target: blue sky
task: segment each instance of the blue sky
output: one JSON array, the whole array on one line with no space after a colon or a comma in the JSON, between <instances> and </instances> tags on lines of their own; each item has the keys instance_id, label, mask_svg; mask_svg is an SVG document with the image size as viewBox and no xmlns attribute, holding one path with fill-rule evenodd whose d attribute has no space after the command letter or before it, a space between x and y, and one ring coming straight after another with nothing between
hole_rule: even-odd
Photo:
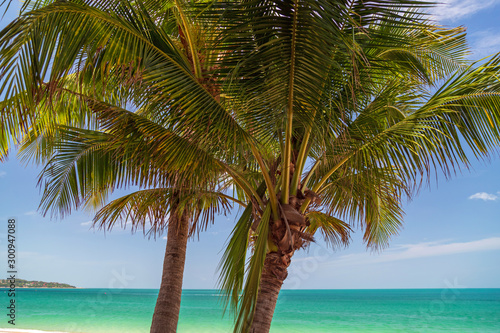
<instances>
[{"instance_id":1,"label":"blue sky","mask_svg":"<svg viewBox=\"0 0 500 333\"><path fill-rule=\"evenodd\" d=\"M473 167L449 181L440 176L439 182L422 191L418 197L405 205L406 214L404 228L399 235L392 240L390 248L380 253L371 253L364 248L361 232L355 233L350 248L334 252L319 241L307 251L302 251L294 256L285 288L393 288L500 287L500 170L500 159L494 156L489 162L473 162ZM128 230L116 229L109 233L89 229L93 212L76 212L62 220L44 218L37 211L41 195L36 185L40 168L22 165L12 154L8 162L0 164L0 222L13 217L17 220L18 269L20 278L70 283L79 287L92 287L159 288L165 243L163 237L148 239L141 234L131 234ZM500 0L481 1L467 0L445 0L433 13L441 24L449 26L461 25L468 28L469 43L474 53L471 58L478 59L500 50ZM216 268L224 245L232 228L237 209L233 215L218 217L214 225L189 243L184 281L185 288L215 288L217 278ZM6 271L6 240L7 226L0 229L0 266ZM13 17L11 13L2 20L1 27Z\"/></svg>"}]
</instances>

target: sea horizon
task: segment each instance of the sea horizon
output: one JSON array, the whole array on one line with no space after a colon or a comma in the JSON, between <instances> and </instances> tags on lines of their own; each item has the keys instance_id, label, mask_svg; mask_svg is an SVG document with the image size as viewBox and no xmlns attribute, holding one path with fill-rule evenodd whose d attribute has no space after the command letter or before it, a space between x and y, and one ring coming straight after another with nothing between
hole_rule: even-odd
<instances>
[{"instance_id":1,"label":"sea horizon","mask_svg":"<svg viewBox=\"0 0 500 333\"><path fill-rule=\"evenodd\" d=\"M500 288L449 288L339 289L283 289L279 297L270 333L299 332L313 332L324 333L333 331L344 333L369 332L373 333L414 332L468 332L495 333L500 332ZM0 332L29 332L100 333L148 333L158 289L79 288L75 289L24 288L17 290L16 301L17 307L15 328L22 331L13 331L4 318L0 325ZM231 333L233 321L229 311L223 318L222 293L216 289L184 289L183 294L178 332Z\"/></svg>"}]
</instances>

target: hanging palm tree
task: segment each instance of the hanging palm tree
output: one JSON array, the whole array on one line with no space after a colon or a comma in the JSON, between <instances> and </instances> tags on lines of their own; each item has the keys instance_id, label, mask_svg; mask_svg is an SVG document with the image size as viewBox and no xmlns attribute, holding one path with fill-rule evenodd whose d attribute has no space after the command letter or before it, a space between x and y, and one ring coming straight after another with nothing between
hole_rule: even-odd
<instances>
[{"instance_id":1,"label":"hanging palm tree","mask_svg":"<svg viewBox=\"0 0 500 333\"><path fill-rule=\"evenodd\" d=\"M94 221L100 228L111 229L118 220L130 221L132 230L142 229L153 237L168 229L162 282L150 332L175 332L179 314L187 238L196 230L204 230L215 214L228 210L230 200L242 203L224 193L228 184L221 183L219 177L226 172L226 164L217 159L226 156L217 137L208 136L197 127L197 111L201 108L215 108L225 112L219 105L220 98L211 68L213 54L205 27L191 18L185 4L178 1L159 3L132 4L126 1L84 3L76 2L37 3L2 32L3 90L6 94L2 115L2 157L8 150L10 136L23 139L22 155L45 165L40 180L45 185L41 208L46 213L51 209L63 216L75 208L85 206L102 207L110 191L123 186L138 185L144 189L113 201L99 210ZM186 114L191 115L182 125L172 120Z\"/></svg>"},{"instance_id":2,"label":"hanging palm tree","mask_svg":"<svg viewBox=\"0 0 500 333\"><path fill-rule=\"evenodd\" d=\"M468 163L468 149L476 158L486 157L499 143L500 87L497 77L500 68L498 55L483 65L468 62L464 28L449 29L437 26L421 13L428 3L421 1L296 1L244 1L240 4L216 2L207 17L219 12L226 27L221 48L229 53L221 66L235 69L223 90L232 99L229 107L253 137L268 147L265 151L253 152L268 191L260 200L265 204L255 209L262 213L243 215L236 225L220 266L221 273L220 286L231 294L231 306L239 309L234 332L268 332L279 292L285 279L293 254L310 243L318 229L332 245L344 245L348 242L349 226L361 225L367 245L374 249L384 248L402 224L402 200L415 194L422 181L427 181L434 170L441 170L448 177ZM246 250L250 243L252 250L251 258L245 266Z\"/></svg>"}]
</instances>

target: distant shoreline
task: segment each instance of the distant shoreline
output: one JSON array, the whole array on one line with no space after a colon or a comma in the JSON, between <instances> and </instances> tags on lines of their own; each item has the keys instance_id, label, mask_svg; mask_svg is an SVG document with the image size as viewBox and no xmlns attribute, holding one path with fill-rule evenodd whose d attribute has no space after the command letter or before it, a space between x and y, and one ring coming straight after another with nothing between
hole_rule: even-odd
<instances>
[{"instance_id":1,"label":"distant shoreline","mask_svg":"<svg viewBox=\"0 0 500 333\"><path fill-rule=\"evenodd\" d=\"M16 289L82 289L84 288L74 287L26 287L22 286L24 287L16 287ZM8 289L9 288L1 287L4 289Z\"/></svg>"},{"instance_id":2,"label":"distant shoreline","mask_svg":"<svg viewBox=\"0 0 500 333\"><path fill-rule=\"evenodd\" d=\"M12 276L8 279L0 279L0 288L20 289L21 288L64 288L73 289L77 287L66 283L54 282L50 282L34 280L26 280L17 278L17 277Z\"/></svg>"},{"instance_id":3,"label":"distant shoreline","mask_svg":"<svg viewBox=\"0 0 500 333\"><path fill-rule=\"evenodd\" d=\"M67 333L69 332L53 331L48 331L32 330L26 329L8 328L0 328L0 333Z\"/></svg>"},{"instance_id":4,"label":"distant shoreline","mask_svg":"<svg viewBox=\"0 0 500 333\"><path fill-rule=\"evenodd\" d=\"M21 287L16 286L16 290L23 289L92 289L94 288L89 288L71 287L23 287L25 286ZM8 287L0 287L0 291L2 289L10 290L9 289ZM99 289L98 287L97 289ZM1 333L1 330L0 332Z\"/></svg>"}]
</instances>

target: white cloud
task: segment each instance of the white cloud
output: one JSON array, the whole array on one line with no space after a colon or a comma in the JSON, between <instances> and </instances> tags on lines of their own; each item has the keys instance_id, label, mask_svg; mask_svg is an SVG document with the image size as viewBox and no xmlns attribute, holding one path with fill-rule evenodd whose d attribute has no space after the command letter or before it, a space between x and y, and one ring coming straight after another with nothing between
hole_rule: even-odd
<instances>
[{"instance_id":1,"label":"white cloud","mask_svg":"<svg viewBox=\"0 0 500 333\"><path fill-rule=\"evenodd\" d=\"M483 30L485 31L476 32L470 36L472 41L471 47L472 53L472 59L479 60L488 56L495 54L500 48L500 33L496 31L492 30Z\"/></svg>"},{"instance_id":2,"label":"white cloud","mask_svg":"<svg viewBox=\"0 0 500 333\"><path fill-rule=\"evenodd\" d=\"M93 221L86 221L88 222L83 222L79 224L82 226L91 226L93 223Z\"/></svg>"},{"instance_id":3,"label":"white cloud","mask_svg":"<svg viewBox=\"0 0 500 333\"><path fill-rule=\"evenodd\" d=\"M479 192L469 196L469 199L476 199L486 201L494 201L499 199L499 196L492 194L491 194L484 192Z\"/></svg>"},{"instance_id":4,"label":"white cloud","mask_svg":"<svg viewBox=\"0 0 500 333\"><path fill-rule=\"evenodd\" d=\"M30 216L34 216L39 214L35 211L27 211L29 212L25 212L24 215Z\"/></svg>"},{"instance_id":5,"label":"white cloud","mask_svg":"<svg viewBox=\"0 0 500 333\"><path fill-rule=\"evenodd\" d=\"M327 264L336 266L344 265L349 266L364 265L374 263L390 262L404 260L447 255L494 250L500 250L500 237L493 237L480 240L467 242L458 242L452 243L434 242L400 245L387 250L381 254L363 253L358 253L341 256L337 259L329 262ZM315 258L305 258L304 260L310 260Z\"/></svg>"},{"instance_id":6,"label":"white cloud","mask_svg":"<svg viewBox=\"0 0 500 333\"><path fill-rule=\"evenodd\" d=\"M399 249L403 249L403 251L396 253L387 252L385 255L381 255L378 261L383 262L416 258L438 256L482 251L493 250L500 250L500 237L489 238L475 241L456 243L443 244L429 243L414 244L401 246Z\"/></svg>"},{"instance_id":7,"label":"white cloud","mask_svg":"<svg viewBox=\"0 0 500 333\"><path fill-rule=\"evenodd\" d=\"M432 8L430 12L435 20L440 21L445 21L447 20L454 21L460 18L471 15L500 3L500 0L442 0L433 8Z\"/></svg>"},{"instance_id":8,"label":"white cloud","mask_svg":"<svg viewBox=\"0 0 500 333\"><path fill-rule=\"evenodd\" d=\"M5 176L7 173L4 171L0 171L0 178Z\"/></svg>"},{"instance_id":9,"label":"white cloud","mask_svg":"<svg viewBox=\"0 0 500 333\"><path fill-rule=\"evenodd\" d=\"M167 236L165 236L164 235L163 240L167 240Z\"/></svg>"}]
</instances>

